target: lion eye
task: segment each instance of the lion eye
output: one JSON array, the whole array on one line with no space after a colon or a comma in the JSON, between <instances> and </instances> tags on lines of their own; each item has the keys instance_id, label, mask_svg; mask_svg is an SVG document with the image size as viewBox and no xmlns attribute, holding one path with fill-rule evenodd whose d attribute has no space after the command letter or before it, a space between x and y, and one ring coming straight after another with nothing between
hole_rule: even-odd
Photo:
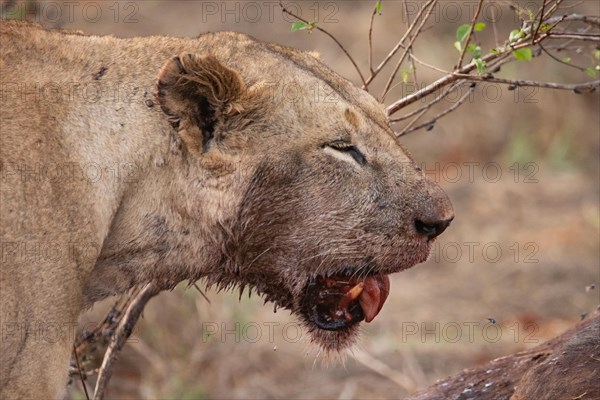
<instances>
[{"instance_id":1,"label":"lion eye","mask_svg":"<svg viewBox=\"0 0 600 400\"><path fill-rule=\"evenodd\" d=\"M339 155L339 153L346 158L346 156L350 156L354 161L360 165L366 164L366 158L355 146L348 142L342 141L333 141L335 142L328 143L322 146L326 150L330 149L335 150Z\"/></svg>"}]
</instances>

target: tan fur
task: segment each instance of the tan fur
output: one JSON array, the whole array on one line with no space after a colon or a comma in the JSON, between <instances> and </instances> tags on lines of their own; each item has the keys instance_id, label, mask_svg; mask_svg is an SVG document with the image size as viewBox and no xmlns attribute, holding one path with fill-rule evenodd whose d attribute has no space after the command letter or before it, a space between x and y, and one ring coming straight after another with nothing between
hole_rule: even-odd
<instances>
[{"instance_id":1,"label":"tan fur","mask_svg":"<svg viewBox=\"0 0 600 400\"><path fill-rule=\"evenodd\" d=\"M235 33L206 34L196 39L157 37L122 39L46 30L34 24L2 21L0 54L1 110L0 128L1 216L2 262L0 284L2 334L0 368L1 398L59 398L66 383L74 329L80 311L107 296L122 293L135 285L155 280L165 290L184 280L204 279L211 286L249 288L300 316L303 289L310 278L352 266L369 268L378 273L392 273L426 260L431 242L415 230L415 220L440 222L452 218L452 206L438 186L426 179L405 150L395 143L382 106L369 95L338 76L310 54L263 42ZM315 342L329 352L345 348L354 342L358 328L328 332L307 324ZM340 140L350 142L363 153L367 163L359 164L350 157L331 157L329 143Z\"/></svg>"}]
</instances>

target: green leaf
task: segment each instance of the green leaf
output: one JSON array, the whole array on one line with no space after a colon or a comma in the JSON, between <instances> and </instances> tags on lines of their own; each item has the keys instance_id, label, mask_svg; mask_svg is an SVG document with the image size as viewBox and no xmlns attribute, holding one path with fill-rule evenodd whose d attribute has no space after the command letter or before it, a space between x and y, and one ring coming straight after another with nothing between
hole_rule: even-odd
<instances>
[{"instance_id":1,"label":"green leaf","mask_svg":"<svg viewBox=\"0 0 600 400\"><path fill-rule=\"evenodd\" d=\"M542 23L540 26L539 30L543 33L547 32L551 27L552 26L546 23Z\"/></svg>"},{"instance_id":2,"label":"green leaf","mask_svg":"<svg viewBox=\"0 0 600 400\"><path fill-rule=\"evenodd\" d=\"M401 71L401 75L403 83L408 83L409 73L410 72L406 70L402 70L404 71Z\"/></svg>"},{"instance_id":3,"label":"green leaf","mask_svg":"<svg viewBox=\"0 0 600 400\"><path fill-rule=\"evenodd\" d=\"M455 43L454 41L454 46L460 53L462 50L462 46L460 41L456 41Z\"/></svg>"},{"instance_id":4,"label":"green leaf","mask_svg":"<svg viewBox=\"0 0 600 400\"><path fill-rule=\"evenodd\" d=\"M475 46L475 47L471 52L473 57L476 58L480 58L481 56L481 47L479 46Z\"/></svg>"},{"instance_id":5,"label":"green leaf","mask_svg":"<svg viewBox=\"0 0 600 400\"><path fill-rule=\"evenodd\" d=\"M500 54L501 50L497 48L492 48L490 51L491 54Z\"/></svg>"},{"instance_id":6,"label":"green leaf","mask_svg":"<svg viewBox=\"0 0 600 400\"><path fill-rule=\"evenodd\" d=\"M467 51L472 54L472 57L476 59L481 57L481 48L475 44L474 43L470 43L467 47Z\"/></svg>"},{"instance_id":7,"label":"green leaf","mask_svg":"<svg viewBox=\"0 0 600 400\"><path fill-rule=\"evenodd\" d=\"M509 42L512 43L518 40L524 36L524 33L519 29L515 29L517 30L512 30L509 35Z\"/></svg>"},{"instance_id":8,"label":"green leaf","mask_svg":"<svg viewBox=\"0 0 600 400\"><path fill-rule=\"evenodd\" d=\"M597 59L600 59L600 49L595 49L594 53L594 57Z\"/></svg>"},{"instance_id":9,"label":"green leaf","mask_svg":"<svg viewBox=\"0 0 600 400\"><path fill-rule=\"evenodd\" d=\"M513 53L512 53L517 60L522 61L531 61L532 57L532 52L530 48L520 48L522 49L514 50Z\"/></svg>"},{"instance_id":10,"label":"green leaf","mask_svg":"<svg viewBox=\"0 0 600 400\"><path fill-rule=\"evenodd\" d=\"M595 68L589 67L590 68L586 68L585 72L591 77L594 78L596 78L598 74L598 72Z\"/></svg>"},{"instance_id":11,"label":"green leaf","mask_svg":"<svg viewBox=\"0 0 600 400\"><path fill-rule=\"evenodd\" d=\"M376 10L379 15L383 14L382 13L382 1L380 0L378 0L376 4Z\"/></svg>"},{"instance_id":12,"label":"green leaf","mask_svg":"<svg viewBox=\"0 0 600 400\"><path fill-rule=\"evenodd\" d=\"M456 37L457 41L461 42L465 40L469 33L471 27L470 24L463 24L458 27L456 33Z\"/></svg>"},{"instance_id":13,"label":"green leaf","mask_svg":"<svg viewBox=\"0 0 600 400\"><path fill-rule=\"evenodd\" d=\"M567 57L569 56L565 57L562 60L562 62L566 63L570 63L572 59L570 58L572 57Z\"/></svg>"},{"instance_id":14,"label":"green leaf","mask_svg":"<svg viewBox=\"0 0 600 400\"><path fill-rule=\"evenodd\" d=\"M484 60L480 58L476 58L473 60L476 66L479 73L482 74L486 73L487 70L487 66Z\"/></svg>"},{"instance_id":15,"label":"green leaf","mask_svg":"<svg viewBox=\"0 0 600 400\"><path fill-rule=\"evenodd\" d=\"M479 32L484 30L486 26L487 25L483 22L479 22L474 25L474 31Z\"/></svg>"},{"instance_id":16,"label":"green leaf","mask_svg":"<svg viewBox=\"0 0 600 400\"><path fill-rule=\"evenodd\" d=\"M291 31L296 31L303 30L308 28L308 25L304 22L300 21L296 21L292 23Z\"/></svg>"},{"instance_id":17,"label":"green leaf","mask_svg":"<svg viewBox=\"0 0 600 400\"><path fill-rule=\"evenodd\" d=\"M308 24L302 21L296 21L292 24L291 31L293 32L303 30L310 30L314 28L315 24L316 23L310 23Z\"/></svg>"}]
</instances>

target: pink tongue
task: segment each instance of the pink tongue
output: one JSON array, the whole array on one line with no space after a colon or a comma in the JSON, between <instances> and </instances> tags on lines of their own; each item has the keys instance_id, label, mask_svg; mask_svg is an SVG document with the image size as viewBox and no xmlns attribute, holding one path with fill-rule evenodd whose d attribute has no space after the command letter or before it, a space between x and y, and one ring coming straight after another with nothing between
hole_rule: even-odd
<instances>
[{"instance_id":1,"label":"pink tongue","mask_svg":"<svg viewBox=\"0 0 600 400\"><path fill-rule=\"evenodd\" d=\"M359 302L363 311L367 323L372 321L375 318L382 308L384 303L388 296L390 289L390 282L387 275L376 275L378 276L367 277L364 281L364 288L359 298Z\"/></svg>"}]
</instances>

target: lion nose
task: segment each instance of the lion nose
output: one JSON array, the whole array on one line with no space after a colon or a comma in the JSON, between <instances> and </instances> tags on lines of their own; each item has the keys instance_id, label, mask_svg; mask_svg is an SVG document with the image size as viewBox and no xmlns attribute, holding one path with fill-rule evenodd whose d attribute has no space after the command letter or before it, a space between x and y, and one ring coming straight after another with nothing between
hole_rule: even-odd
<instances>
[{"instance_id":1,"label":"lion nose","mask_svg":"<svg viewBox=\"0 0 600 400\"><path fill-rule=\"evenodd\" d=\"M416 215L414 215L414 225L417 233L425 237L429 241L440 235L447 229L454 217L454 212L451 201L439 185L432 181L426 181L426 195L422 197L418 207Z\"/></svg>"},{"instance_id":2,"label":"lion nose","mask_svg":"<svg viewBox=\"0 0 600 400\"><path fill-rule=\"evenodd\" d=\"M438 236L445 231L450 224L454 217L449 218L449 219L432 222L425 222L419 219L415 220L415 226L418 233L426 236L428 240L430 240Z\"/></svg>"}]
</instances>

